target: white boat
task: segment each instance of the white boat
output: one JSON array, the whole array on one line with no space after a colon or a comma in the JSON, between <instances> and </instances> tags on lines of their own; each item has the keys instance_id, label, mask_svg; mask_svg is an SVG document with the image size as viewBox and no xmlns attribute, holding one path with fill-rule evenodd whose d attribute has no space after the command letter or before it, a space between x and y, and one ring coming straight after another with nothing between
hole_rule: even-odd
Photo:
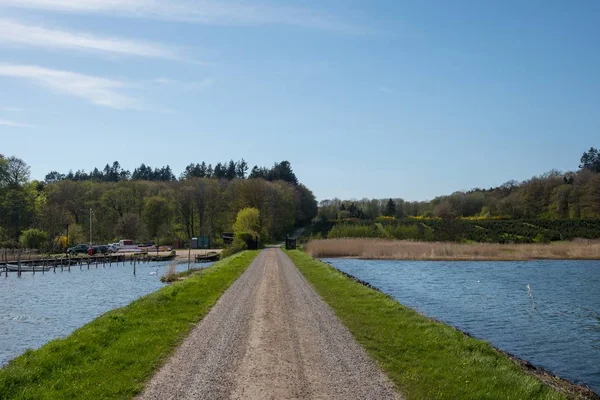
<instances>
[{"instance_id":1,"label":"white boat","mask_svg":"<svg viewBox=\"0 0 600 400\"><path fill-rule=\"evenodd\" d=\"M37 272L48 271L52 269L53 267L48 266L30 265L21 265L20 269L22 273L23 272L33 272L34 270ZM11 272L18 272L19 270L19 266L14 264L6 264L6 269Z\"/></svg>"},{"instance_id":2,"label":"white boat","mask_svg":"<svg viewBox=\"0 0 600 400\"><path fill-rule=\"evenodd\" d=\"M137 246L133 240L125 239L119 241L119 247L118 252L121 253L140 253L142 252L141 248Z\"/></svg>"}]
</instances>

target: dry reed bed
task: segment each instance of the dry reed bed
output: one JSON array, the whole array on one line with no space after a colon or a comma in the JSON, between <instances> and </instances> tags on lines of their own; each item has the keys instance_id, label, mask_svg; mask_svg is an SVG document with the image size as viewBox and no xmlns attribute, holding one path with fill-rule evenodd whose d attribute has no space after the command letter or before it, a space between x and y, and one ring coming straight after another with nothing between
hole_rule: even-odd
<instances>
[{"instance_id":1,"label":"dry reed bed","mask_svg":"<svg viewBox=\"0 0 600 400\"><path fill-rule=\"evenodd\" d=\"M161 282L169 283L178 280L178 275L176 269L176 263L170 263L168 268L165 274L161 278Z\"/></svg>"},{"instance_id":2,"label":"dry reed bed","mask_svg":"<svg viewBox=\"0 0 600 400\"><path fill-rule=\"evenodd\" d=\"M429 260L523 260L546 259L585 259L596 260L600 259L600 242L594 241L580 240L547 244L501 244L479 243L472 244L404 241L394 240L349 238L342 239L312 240L305 246L305 250L314 257L352 257L370 259Z\"/></svg>"}]
</instances>

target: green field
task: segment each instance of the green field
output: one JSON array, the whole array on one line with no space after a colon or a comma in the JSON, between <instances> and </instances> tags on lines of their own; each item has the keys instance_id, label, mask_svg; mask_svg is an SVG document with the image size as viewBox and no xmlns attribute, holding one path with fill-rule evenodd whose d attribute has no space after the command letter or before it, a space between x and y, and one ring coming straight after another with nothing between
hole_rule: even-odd
<instances>
[{"instance_id":1,"label":"green field","mask_svg":"<svg viewBox=\"0 0 600 400\"><path fill-rule=\"evenodd\" d=\"M338 317L356 339L378 363L395 384L401 393L408 399L565 399L564 395L555 391L533 376L528 374L506 356L498 352L487 343L472 338L447 325L433 321L402 305L383 293L371 289L345 276L338 271L300 251L296 250L287 252L301 272L325 301L330 305Z\"/></svg>"},{"instance_id":2,"label":"green field","mask_svg":"<svg viewBox=\"0 0 600 400\"><path fill-rule=\"evenodd\" d=\"M203 318L228 287L240 276L256 255L256 251L247 251L223 260L211 267L189 276L186 280L172 284L138 300L125 307L108 312L75 332L67 338L52 341L38 350L26 352L12 361L0 371L0 399L125 399L133 397L142 390L144 384L187 335L197 322Z\"/></svg>"}]
</instances>

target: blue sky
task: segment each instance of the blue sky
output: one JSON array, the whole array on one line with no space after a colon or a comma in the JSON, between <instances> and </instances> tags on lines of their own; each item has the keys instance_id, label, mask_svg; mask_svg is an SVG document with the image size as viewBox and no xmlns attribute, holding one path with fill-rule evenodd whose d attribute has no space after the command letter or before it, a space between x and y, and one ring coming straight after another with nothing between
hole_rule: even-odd
<instances>
[{"instance_id":1,"label":"blue sky","mask_svg":"<svg viewBox=\"0 0 600 400\"><path fill-rule=\"evenodd\" d=\"M600 3L593 1L472 1L320 0L259 1L201 0L0 0L0 153L19 156L31 165L32 177L41 180L49 170L90 169L116 160L131 171L142 162L155 166L170 165L177 174L190 162L215 162L244 158L252 165L271 165L274 161L289 160L301 180L320 198L398 197L420 201L458 190L495 186L512 179L523 180L552 169L575 170L581 154L591 146L600 146L600 49Z\"/></svg>"}]
</instances>

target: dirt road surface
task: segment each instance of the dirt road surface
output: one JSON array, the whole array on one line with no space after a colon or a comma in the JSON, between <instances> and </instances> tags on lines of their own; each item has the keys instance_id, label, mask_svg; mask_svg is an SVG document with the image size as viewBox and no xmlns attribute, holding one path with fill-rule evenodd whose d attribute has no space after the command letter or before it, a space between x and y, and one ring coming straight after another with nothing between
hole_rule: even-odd
<instances>
[{"instance_id":1,"label":"dirt road surface","mask_svg":"<svg viewBox=\"0 0 600 400\"><path fill-rule=\"evenodd\" d=\"M198 325L173 356L151 380L139 399L399 399L392 385L329 308L310 286L291 261L280 249L267 249L262 251L244 273L226 292L209 313Z\"/></svg>"}]
</instances>

